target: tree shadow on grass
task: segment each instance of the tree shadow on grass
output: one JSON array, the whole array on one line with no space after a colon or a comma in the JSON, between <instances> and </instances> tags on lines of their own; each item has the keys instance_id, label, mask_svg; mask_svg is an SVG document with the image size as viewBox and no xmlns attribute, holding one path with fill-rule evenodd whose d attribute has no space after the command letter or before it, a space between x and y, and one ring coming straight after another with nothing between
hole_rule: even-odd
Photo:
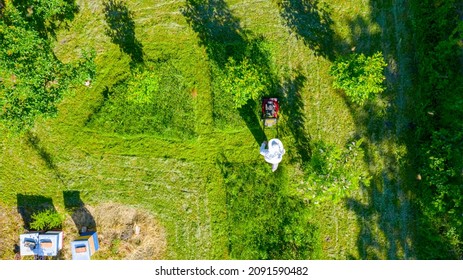
<instances>
[{"instance_id":1,"label":"tree shadow on grass","mask_svg":"<svg viewBox=\"0 0 463 280\"><path fill-rule=\"evenodd\" d=\"M222 0L187 0L186 6L182 9L182 13L191 27L198 35L201 44L206 50L207 54L213 65L213 78L220 80L221 76L229 75L226 66L228 61L232 59L238 64L245 59L263 75L268 78L269 84L267 91L271 93L275 91L277 80L271 69L269 55L263 46L264 41L261 37L255 38L248 32L242 28L239 20L233 16L227 4ZM239 114L244 121L259 145L266 139L266 137L257 114L259 110L258 106L254 100L249 100L248 103L238 110ZM232 97L214 96L214 101L224 104L232 104L233 102ZM222 110L227 113L236 111L232 105L226 110ZM218 95L223 94L219 89L212 94Z\"/></svg>"},{"instance_id":2,"label":"tree shadow on grass","mask_svg":"<svg viewBox=\"0 0 463 280\"><path fill-rule=\"evenodd\" d=\"M17 211L21 216L23 220L25 229L30 230L30 224L32 221L32 216L40 212L50 209L56 212L52 199L44 196L38 195L29 195L17 194Z\"/></svg>"},{"instance_id":3,"label":"tree shadow on grass","mask_svg":"<svg viewBox=\"0 0 463 280\"><path fill-rule=\"evenodd\" d=\"M317 0L312 1L302 0L277 0L280 14L289 30L294 33L303 40L304 43L318 55L322 56L330 60L334 60L338 51L346 48L340 40L336 40L336 36L334 30L332 29L333 21L331 18L329 7L325 3L321 3Z\"/></svg>"},{"instance_id":4,"label":"tree shadow on grass","mask_svg":"<svg viewBox=\"0 0 463 280\"><path fill-rule=\"evenodd\" d=\"M53 159L53 157L42 145L39 137L35 134L29 131L26 134L27 143L34 149L45 164L47 168L51 170L60 181L64 184L63 176L62 176L57 167Z\"/></svg>"},{"instance_id":5,"label":"tree shadow on grass","mask_svg":"<svg viewBox=\"0 0 463 280\"><path fill-rule=\"evenodd\" d=\"M28 144L36 151L39 156L43 161L48 168L52 170L56 170L57 168L53 160L53 158L51 154L40 144L40 139L37 135L32 133L29 130L26 134Z\"/></svg>"},{"instance_id":6,"label":"tree shadow on grass","mask_svg":"<svg viewBox=\"0 0 463 280\"><path fill-rule=\"evenodd\" d=\"M374 33L370 31L371 25L364 17L358 16L348 22L349 28L351 30L350 35L352 37L352 41L356 44L351 48L356 52L365 54L367 56L371 56L375 52L375 48L372 44L380 40L381 32L376 32Z\"/></svg>"},{"instance_id":7,"label":"tree shadow on grass","mask_svg":"<svg viewBox=\"0 0 463 280\"><path fill-rule=\"evenodd\" d=\"M105 86L105 88L101 93L103 98L99 104L95 106L91 112L88 115L84 123L85 127L86 126L90 125L94 118L98 116L98 115L102 109L106 104L110 97L113 92L111 92L108 86Z\"/></svg>"},{"instance_id":8,"label":"tree shadow on grass","mask_svg":"<svg viewBox=\"0 0 463 280\"><path fill-rule=\"evenodd\" d=\"M267 137L262 127L260 118L256 114L258 107L257 103L253 100L248 100L247 104L238 109L238 111L241 117L245 122L248 128L254 136L256 143L260 144L264 141L268 141Z\"/></svg>"},{"instance_id":9,"label":"tree shadow on grass","mask_svg":"<svg viewBox=\"0 0 463 280\"><path fill-rule=\"evenodd\" d=\"M137 39L135 35L135 23L133 19L133 13L128 9L127 5L124 1L112 0L103 2L105 19L107 24L106 33L111 39L111 41L119 46L122 51L130 56L132 61L132 67L139 63L143 63L143 46Z\"/></svg>"},{"instance_id":10,"label":"tree shadow on grass","mask_svg":"<svg viewBox=\"0 0 463 280\"><path fill-rule=\"evenodd\" d=\"M225 65L229 57L234 57L237 61L241 60L236 58L242 54L246 46L246 41L244 32L241 27L239 20L232 15L227 4L222 0L186 0L186 6L182 9L182 13L191 27L198 35L200 40L200 44L205 47L209 58L216 62L219 67Z\"/></svg>"},{"instance_id":11,"label":"tree shadow on grass","mask_svg":"<svg viewBox=\"0 0 463 280\"><path fill-rule=\"evenodd\" d=\"M86 207L80 196L80 191L63 191L63 196L65 208L70 214L78 231L80 232L89 231L96 231L96 223L94 217ZM84 226L87 229L83 230Z\"/></svg>"},{"instance_id":12,"label":"tree shadow on grass","mask_svg":"<svg viewBox=\"0 0 463 280\"><path fill-rule=\"evenodd\" d=\"M407 232L406 225L405 216L401 216L402 212L408 212L410 207L410 202L401 199L401 192L400 187L394 182L388 182L387 186L382 186L383 190L379 189L380 185L376 181L379 179L375 179L368 188L368 192L371 200L366 204L351 198L347 199L346 203L348 208L356 213L358 222L361 226L361 231L357 241L358 252L361 259L382 259L381 255L385 254L387 259L400 259L399 251L403 251L407 259L411 250L411 246L409 236ZM378 232L373 232L374 224L377 224L379 228L386 238L386 242L382 245L378 239ZM388 181L388 175L384 173L383 180Z\"/></svg>"},{"instance_id":13,"label":"tree shadow on grass","mask_svg":"<svg viewBox=\"0 0 463 280\"><path fill-rule=\"evenodd\" d=\"M305 121L304 104L301 93L306 77L299 73L295 77L288 80L285 80L281 86L284 96L281 103L282 111L286 118L285 122L292 135L295 140L295 147L303 163L309 161L311 155L310 144L310 137L305 127L306 119Z\"/></svg>"},{"instance_id":14,"label":"tree shadow on grass","mask_svg":"<svg viewBox=\"0 0 463 280\"><path fill-rule=\"evenodd\" d=\"M242 28L239 20L233 16L227 4L222 0L187 0L186 6L182 9L182 13L193 30L197 33L200 40L200 45L204 46L209 58L222 70L230 57L239 63L246 57L251 63L260 67L267 74L271 75L269 54L261 47L264 42L263 37L253 37L251 33ZM276 78L272 77L273 81Z\"/></svg>"}]
</instances>

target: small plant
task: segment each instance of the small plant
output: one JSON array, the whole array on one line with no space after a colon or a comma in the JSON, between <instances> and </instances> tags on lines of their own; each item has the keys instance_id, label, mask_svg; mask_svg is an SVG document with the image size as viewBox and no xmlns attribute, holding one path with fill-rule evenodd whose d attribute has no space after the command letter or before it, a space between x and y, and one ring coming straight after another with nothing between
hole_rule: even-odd
<instances>
[{"instance_id":1,"label":"small plant","mask_svg":"<svg viewBox=\"0 0 463 280\"><path fill-rule=\"evenodd\" d=\"M37 213L34 213L32 216L33 223L32 221L30 224L31 229L40 230L49 230L59 228L61 228L64 219L63 215L59 214L59 213L52 209L48 209Z\"/></svg>"},{"instance_id":2,"label":"small plant","mask_svg":"<svg viewBox=\"0 0 463 280\"><path fill-rule=\"evenodd\" d=\"M361 147L364 139L362 139L350 143L343 149L333 145L327 144L320 142L315 143L312 148L313 152L311 159L306 168L308 186L307 191L308 197L318 203L327 200L337 202L350 195L355 190L359 188L361 184L368 186L370 181L370 177L363 169L361 165L363 161L364 153Z\"/></svg>"},{"instance_id":3,"label":"small plant","mask_svg":"<svg viewBox=\"0 0 463 280\"><path fill-rule=\"evenodd\" d=\"M145 71L141 72L134 72L132 79L128 81L127 100L134 103L139 104L148 104L153 103L155 99L157 94L159 95L159 87L160 79L158 75L154 72L150 71Z\"/></svg>"},{"instance_id":4,"label":"small plant","mask_svg":"<svg viewBox=\"0 0 463 280\"><path fill-rule=\"evenodd\" d=\"M385 80L384 69L387 65L380 51L369 57L362 54L354 53L346 57L342 57L336 60L329 73L334 77L333 86L336 89L343 89L352 102L362 106L366 100L371 99L377 94L383 92L385 89L383 82Z\"/></svg>"}]
</instances>

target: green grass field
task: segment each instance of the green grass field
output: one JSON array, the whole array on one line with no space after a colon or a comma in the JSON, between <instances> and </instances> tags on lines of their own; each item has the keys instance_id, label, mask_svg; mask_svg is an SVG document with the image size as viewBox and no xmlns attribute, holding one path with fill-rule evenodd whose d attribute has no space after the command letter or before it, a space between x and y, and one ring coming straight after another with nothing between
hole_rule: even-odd
<instances>
[{"instance_id":1,"label":"green grass field","mask_svg":"<svg viewBox=\"0 0 463 280\"><path fill-rule=\"evenodd\" d=\"M403 139L408 123L406 113L411 80L411 10L405 0L335 0L315 1L209 0L207 5L194 6L180 0L128 1L117 6L114 1L77 1L80 9L68 29L59 29L54 49L58 58L65 62L75 61L82 49L96 49L97 77L88 88L82 84L62 101L57 118L38 121L31 131L19 136L4 131L0 138L0 207L16 208L18 194L38 195L52 199L55 209L64 210L63 191L77 190L87 205L116 202L145 210L153 215L167 231L167 259L413 259L418 257L415 251L414 212L411 192L399 160L407 156L407 147ZM277 129L263 129L258 118L259 104L254 103L239 110L233 109L231 97L223 95L215 80L221 74L223 54L239 55L257 41L262 42L262 50L256 52L259 61L266 61L274 92L268 92L282 99L281 119ZM363 155L355 164L358 171L370 178L370 184L362 186L340 200L315 200L303 169L311 155L312 143L323 143L345 150L348 144L363 138ZM361 108L350 104L341 92L333 90L328 72L335 56L353 51L369 54L382 50L388 64L386 75L387 90L374 101ZM151 67L161 81L156 104L132 105L127 102L128 82L138 67ZM282 140L287 151L278 171L274 173L259 154L260 142L277 136ZM108 32L118 8L129 11L125 29ZM2 259L12 259L14 254L10 247L0 252ZM9 228L5 234L15 236L22 228ZM124 43L116 40L121 31L126 37Z\"/></svg>"}]
</instances>

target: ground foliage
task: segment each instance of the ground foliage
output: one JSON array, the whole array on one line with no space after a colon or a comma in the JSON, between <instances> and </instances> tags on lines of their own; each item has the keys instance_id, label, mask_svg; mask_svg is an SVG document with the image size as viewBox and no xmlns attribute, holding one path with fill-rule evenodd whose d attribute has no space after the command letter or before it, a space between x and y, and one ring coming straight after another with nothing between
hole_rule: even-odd
<instances>
[{"instance_id":1,"label":"ground foliage","mask_svg":"<svg viewBox=\"0 0 463 280\"><path fill-rule=\"evenodd\" d=\"M463 182L461 174L462 166L461 160L462 156L461 139L463 135L463 128L461 120L463 113L463 107L461 101L461 92L463 88L463 80L461 75L462 35L462 26L457 11L457 1L423 1L413 5L415 15L414 28L416 36L417 54L416 111L414 111L414 136L418 142L417 155L414 159L419 169L421 180L416 184L420 207L428 220L438 228L438 232L431 232L421 231L419 252L427 258L461 258L463 254L463 225L462 221L463 205ZM433 234L439 235L441 239L434 238Z\"/></svg>"},{"instance_id":2,"label":"ground foliage","mask_svg":"<svg viewBox=\"0 0 463 280\"><path fill-rule=\"evenodd\" d=\"M270 166L259 166L249 173L249 166L220 162L221 170L224 176L227 198L227 217L229 225L228 232L228 244L231 257L235 259L315 259L319 257L320 249L319 237L317 228L311 221L311 211L298 192L290 187L288 175L284 167L279 167L275 173L268 173Z\"/></svg>"},{"instance_id":3,"label":"ground foliage","mask_svg":"<svg viewBox=\"0 0 463 280\"><path fill-rule=\"evenodd\" d=\"M64 221L64 215L63 215L52 209L48 209L43 211L35 213L32 216L32 221L30 224L30 228L34 230L39 230L39 231L43 230L47 231L48 230L52 230L61 229L63 221Z\"/></svg>"},{"instance_id":4,"label":"ground foliage","mask_svg":"<svg viewBox=\"0 0 463 280\"><path fill-rule=\"evenodd\" d=\"M234 108L240 108L245 105L250 99L257 100L266 92L267 86L266 88L265 78L257 68L251 64L245 56L242 61L236 62L231 56L226 65L225 76L221 82L221 88L224 92L226 94L233 96L234 103Z\"/></svg>"},{"instance_id":5,"label":"ground foliage","mask_svg":"<svg viewBox=\"0 0 463 280\"><path fill-rule=\"evenodd\" d=\"M162 135L168 137L190 138L195 136L195 107L190 85L180 71L171 62L162 62L148 64L135 70L127 80L119 83L110 88L106 89L101 105L88 121L87 126L92 127L97 127L106 131L129 135L142 134Z\"/></svg>"},{"instance_id":6,"label":"ground foliage","mask_svg":"<svg viewBox=\"0 0 463 280\"><path fill-rule=\"evenodd\" d=\"M325 201L336 203L349 197L362 186L368 187L370 183L370 176L362 167L364 159L364 152L361 147L363 139L350 142L346 147L342 149L334 145L330 145L322 142L313 143L311 160L306 163L305 170L307 174L307 186L306 190L307 196L313 202L318 203Z\"/></svg>"}]
</instances>

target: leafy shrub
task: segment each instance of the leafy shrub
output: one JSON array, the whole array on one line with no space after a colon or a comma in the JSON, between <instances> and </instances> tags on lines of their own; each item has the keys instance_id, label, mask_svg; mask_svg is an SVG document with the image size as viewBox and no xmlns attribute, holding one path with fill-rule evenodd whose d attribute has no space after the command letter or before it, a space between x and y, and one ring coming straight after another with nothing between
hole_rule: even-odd
<instances>
[{"instance_id":1,"label":"leafy shrub","mask_svg":"<svg viewBox=\"0 0 463 280\"><path fill-rule=\"evenodd\" d=\"M270 47L263 38L248 39L241 44L225 45L223 47L230 50L223 59L226 63L220 63L216 61L211 61L211 85L213 96L213 113L214 125L219 128L234 128L243 126L243 112L254 110L254 103L258 104L260 97L264 95L275 94L276 82L275 68L272 62L271 57Z\"/></svg>"},{"instance_id":2,"label":"leafy shrub","mask_svg":"<svg viewBox=\"0 0 463 280\"><path fill-rule=\"evenodd\" d=\"M63 215L59 214L59 213L52 209L48 209L37 213L34 213L31 218L32 218L32 222L30 224L31 229L40 230L48 230L57 229L61 228L64 219Z\"/></svg>"},{"instance_id":3,"label":"leafy shrub","mask_svg":"<svg viewBox=\"0 0 463 280\"><path fill-rule=\"evenodd\" d=\"M225 75L221 82L221 87L224 92L233 96L234 104L234 108L240 108L246 104L251 99L256 100L263 95L267 87L266 77L259 72L259 68L252 64L252 62L245 56L242 61L238 62L231 57L230 57L225 67Z\"/></svg>"},{"instance_id":4,"label":"leafy shrub","mask_svg":"<svg viewBox=\"0 0 463 280\"><path fill-rule=\"evenodd\" d=\"M52 28L56 28L56 22L72 19L74 15L78 10L78 7L75 0L12 0L15 6L26 20L37 29L44 29L40 31L46 31L53 32Z\"/></svg>"},{"instance_id":5,"label":"leafy shrub","mask_svg":"<svg viewBox=\"0 0 463 280\"><path fill-rule=\"evenodd\" d=\"M453 154L450 139L453 137L444 129L432 132L432 139L430 144L422 154L424 157L423 161L428 162L421 169L422 176L426 184L439 188L449 183L452 177L457 174L452 165Z\"/></svg>"},{"instance_id":6,"label":"leafy shrub","mask_svg":"<svg viewBox=\"0 0 463 280\"><path fill-rule=\"evenodd\" d=\"M425 194L422 199L424 214L434 218L439 217L443 220L439 224L448 228L445 234L450 235L455 239L456 232L463 230L463 221L460 216L463 212L463 188L460 182L459 184L457 178L458 173L455 167L455 155L459 154L454 147L459 144L462 134L452 135L445 129L432 132L432 139L429 146L422 146L422 157L421 161L423 164L420 169L422 180L426 189L422 190L421 194Z\"/></svg>"},{"instance_id":7,"label":"leafy shrub","mask_svg":"<svg viewBox=\"0 0 463 280\"><path fill-rule=\"evenodd\" d=\"M330 74L334 77L333 86L334 88L344 90L346 94L350 99L353 102L362 106L366 100L371 99L378 93L384 91L385 87L382 82L385 80L384 71L384 67L387 66L381 53L377 52L369 58L363 54L354 53L345 57L341 57L335 61L330 70Z\"/></svg>"},{"instance_id":8,"label":"leafy shrub","mask_svg":"<svg viewBox=\"0 0 463 280\"><path fill-rule=\"evenodd\" d=\"M134 103L139 104L151 104L155 103L157 95L159 94L159 90L160 78L157 73L150 71L144 71L142 72L135 72L132 77L127 83L127 100Z\"/></svg>"},{"instance_id":9,"label":"leafy shrub","mask_svg":"<svg viewBox=\"0 0 463 280\"><path fill-rule=\"evenodd\" d=\"M363 151L361 147L363 140L361 139L357 141L349 143L344 150L334 145L330 145L320 142L313 144L312 151L312 156L309 163L306 165L307 181L308 186L307 193L308 197L316 202L327 200L335 202L350 195L355 190L359 188L360 184L369 185L370 178L361 166L363 161Z\"/></svg>"}]
</instances>

